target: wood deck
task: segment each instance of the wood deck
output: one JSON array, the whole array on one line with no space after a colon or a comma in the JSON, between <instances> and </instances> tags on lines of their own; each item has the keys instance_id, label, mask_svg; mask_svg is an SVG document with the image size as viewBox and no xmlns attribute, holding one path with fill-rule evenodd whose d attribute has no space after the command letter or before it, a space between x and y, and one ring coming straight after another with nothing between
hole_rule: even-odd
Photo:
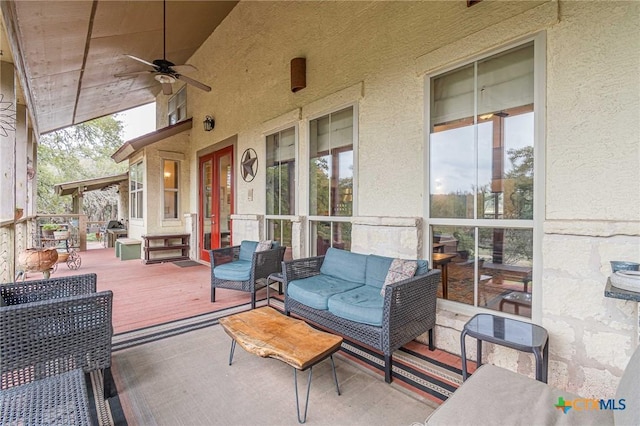
<instances>
[{"instance_id":1,"label":"wood deck","mask_svg":"<svg viewBox=\"0 0 640 426\"><path fill-rule=\"evenodd\" d=\"M222 289L217 290L215 303L210 303L210 266L206 264L186 267L180 267L170 262L144 265L141 260L132 260L122 261L116 257L114 248L102 248L79 252L81 259L81 267L72 271L65 263L60 264L51 277L57 277L89 273L97 273L97 291L110 290L114 292L113 313L113 326L116 334L198 315L250 302L250 294L244 292ZM31 271L26 279L42 279L42 274ZM262 289L258 294L258 299L266 296L266 290Z\"/></svg>"}]
</instances>

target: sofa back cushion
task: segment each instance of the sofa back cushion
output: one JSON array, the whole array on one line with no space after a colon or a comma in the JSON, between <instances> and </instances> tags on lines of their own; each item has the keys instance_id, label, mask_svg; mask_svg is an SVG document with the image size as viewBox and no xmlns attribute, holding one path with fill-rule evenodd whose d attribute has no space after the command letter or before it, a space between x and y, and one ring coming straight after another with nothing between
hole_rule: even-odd
<instances>
[{"instance_id":1,"label":"sofa back cushion","mask_svg":"<svg viewBox=\"0 0 640 426\"><path fill-rule=\"evenodd\" d=\"M386 278L390 267L394 259L390 257L375 255L372 254L367 256L365 284L380 289L383 287ZM429 271L428 266L428 262L425 260L417 260L417 269L415 273L416 276L425 274Z\"/></svg>"},{"instance_id":2,"label":"sofa back cushion","mask_svg":"<svg viewBox=\"0 0 640 426\"><path fill-rule=\"evenodd\" d=\"M320 269L321 274L328 275L351 282L360 283L364 284L367 259L368 256L334 248L329 248L326 254Z\"/></svg>"},{"instance_id":3,"label":"sofa back cushion","mask_svg":"<svg viewBox=\"0 0 640 426\"><path fill-rule=\"evenodd\" d=\"M366 271L365 284L380 289L383 285L392 262L393 258L375 255L371 255L367 256Z\"/></svg>"},{"instance_id":4,"label":"sofa back cushion","mask_svg":"<svg viewBox=\"0 0 640 426\"><path fill-rule=\"evenodd\" d=\"M616 393L616 400L622 399L626 399L626 408L623 410L614 410L613 416L616 425L636 425L640 424L640 404L638 404L638 395L640 395L640 345L635 351L628 364L618 385Z\"/></svg>"},{"instance_id":5,"label":"sofa back cushion","mask_svg":"<svg viewBox=\"0 0 640 426\"><path fill-rule=\"evenodd\" d=\"M239 255L239 259L251 262L253 257L253 253L254 253L258 245L258 241L251 241L245 240L241 242Z\"/></svg>"}]
</instances>

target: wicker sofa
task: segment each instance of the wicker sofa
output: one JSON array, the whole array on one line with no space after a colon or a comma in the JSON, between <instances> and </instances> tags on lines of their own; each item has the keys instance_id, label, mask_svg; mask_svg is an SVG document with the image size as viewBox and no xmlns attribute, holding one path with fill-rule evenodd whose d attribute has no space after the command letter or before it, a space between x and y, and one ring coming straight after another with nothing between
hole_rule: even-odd
<instances>
[{"instance_id":1,"label":"wicker sofa","mask_svg":"<svg viewBox=\"0 0 640 426\"><path fill-rule=\"evenodd\" d=\"M422 334L428 332L430 350L434 349L433 341L436 313L436 293L440 278L440 270L428 270L427 261L418 261L419 266L415 276L386 286L383 297L381 290L393 259L388 257L361 254L330 248L326 255L283 262L282 270L285 288L285 313L300 317L328 330L381 351L385 360L385 382L390 383L392 379L392 355L394 351Z\"/></svg>"},{"instance_id":2,"label":"wicker sofa","mask_svg":"<svg viewBox=\"0 0 640 426\"><path fill-rule=\"evenodd\" d=\"M96 274L86 274L77 276L4 284L0 285L0 322L0 389L6 389L81 368L86 373L96 370L103 370L106 398L116 395L115 386L111 375L112 303L113 295L111 291L96 292Z\"/></svg>"},{"instance_id":3,"label":"wicker sofa","mask_svg":"<svg viewBox=\"0 0 640 426\"><path fill-rule=\"evenodd\" d=\"M271 244L271 249L256 251L259 242L245 240L239 245L209 251L211 266L211 302L215 302L216 288L223 288L242 291L251 293L251 308L254 309L256 305L256 291L262 287L266 286L266 278L273 273L280 271L286 247L280 246L277 242Z\"/></svg>"}]
</instances>

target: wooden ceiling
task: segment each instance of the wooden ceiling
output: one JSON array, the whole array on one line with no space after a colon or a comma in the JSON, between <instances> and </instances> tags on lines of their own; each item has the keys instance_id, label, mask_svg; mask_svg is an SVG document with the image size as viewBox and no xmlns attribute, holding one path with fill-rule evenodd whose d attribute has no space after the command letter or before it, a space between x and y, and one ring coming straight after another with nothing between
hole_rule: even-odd
<instances>
[{"instance_id":1,"label":"wooden ceiling","mask_svg":"<svg viewBox=\"0 0 640 426\"><path fill-rule=\"evenodd\" d=\"M114 74L146 70L151 68L123 55L130 54L150 62L163 57L163 1L137 1L84 0L68 1L32 1L2 0L1 9L15 64L18 69L28 105L33 112L36 130L41 134L99 117L128 109L154 101L161 88L151 74L117 79ZM203 43L236 5L238 1L188 1L166 1L166 58L176 64L184 64ZM198 71L187 75L199 80ZM202 81L212 87L216 82Z\"/></svg>"}]
</instances>

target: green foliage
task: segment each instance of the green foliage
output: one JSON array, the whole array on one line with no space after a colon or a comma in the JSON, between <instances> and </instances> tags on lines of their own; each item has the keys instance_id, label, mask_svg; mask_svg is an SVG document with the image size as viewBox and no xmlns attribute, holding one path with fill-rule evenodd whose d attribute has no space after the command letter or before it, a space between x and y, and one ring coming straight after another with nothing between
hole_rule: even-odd
<instances>
[{"instance_id":1,"label":"green foliage","mask_svg":"<svg viewBox=\"0 0 640 426\"><path fill-rule=\"evenodd\" d=\"M110 157L123 143L122 136L123 124L112 116L106 116L47 134L40 138L38 147L37 202L38 213L63 214L72 212L72 196L59 197L54 192L54 185L63 183L115 175L126 172L126 164L116 164ZM117 195L113 189L109 191L95 191L85 193L83 199L83 213L87 214L90 221L112 219L111 213L117 202Z\"/></svg>"}]
</instances>

